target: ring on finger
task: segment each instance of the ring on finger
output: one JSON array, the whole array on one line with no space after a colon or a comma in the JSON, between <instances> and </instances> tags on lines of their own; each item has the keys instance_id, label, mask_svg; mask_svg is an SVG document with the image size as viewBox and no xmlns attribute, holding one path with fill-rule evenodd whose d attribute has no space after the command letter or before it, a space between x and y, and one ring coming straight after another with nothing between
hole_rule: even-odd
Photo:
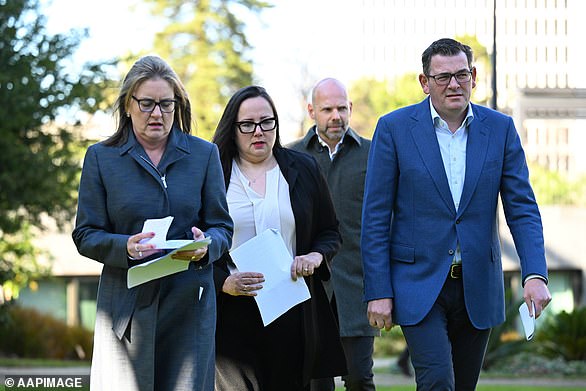
<instances>
[{"instance_id":1,"label":"ring on finger","mask_svg":"<svg viewBox=\"0 0 586 391\"><path fill-rule=\"evenodd\" d=\"M139 258L140 256L142 259L143 255L142 251L138 251Z\"/></svg>"}]
</instances>

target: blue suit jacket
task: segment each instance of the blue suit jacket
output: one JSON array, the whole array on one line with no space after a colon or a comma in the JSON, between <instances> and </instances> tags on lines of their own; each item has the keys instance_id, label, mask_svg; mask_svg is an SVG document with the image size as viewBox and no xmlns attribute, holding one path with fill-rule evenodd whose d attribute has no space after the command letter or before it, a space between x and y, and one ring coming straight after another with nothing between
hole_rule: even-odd
<instances>
[{"instance_id":1,"label":"blue suit jacket","mask_svg":"<svg viewBox=\"0 0 586 391\"><path fill-rule=\"evenodd\" d=\"M497 221L497 201L500 194L507 222L520 259L523 279L531 273L547 278L541 219L529 181L525 157L518 134L510 117L484 107L472 105L474 119L470 124L467 144L465 180L459 210L455 209L432 120L428 98L421 103L397 110L380 118L375 131L369 158L365 188L362 229L362 249L365 277L365 301L393 297L393 323L412 326L422 320L435 302L445 281L458 241L462 252L464 293L467 311L474 326L482 329L492 327L504 321L504 289Z\"/></svg>"}]
</instances>

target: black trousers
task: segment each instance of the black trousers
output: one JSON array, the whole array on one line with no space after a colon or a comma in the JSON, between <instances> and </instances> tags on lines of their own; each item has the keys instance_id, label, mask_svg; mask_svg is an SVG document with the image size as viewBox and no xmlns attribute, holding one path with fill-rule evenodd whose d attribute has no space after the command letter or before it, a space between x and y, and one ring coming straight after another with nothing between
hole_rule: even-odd
<instances>
[{"instance_id":1,"label":"black trousers","mask_svg":"<svg viewBox=\"0 0 586 391\"><path fill-rule=\"evenodd\" d=\"M360 336L356 337L342 337L341 340L345 355L348 370L348 374L342 377L345 387L347 391L374 391L375 389L372 370L373 366L373 351L374 337L366 336ZM334 379L330 378L325 378L321 379L315 379L311 381L311 391L333 391L335 388Z\"/></svg>"},{"instance_id":2,"label":"black trousers","mask_svg":"<svg viewBox=\"0 0 586 391\"><path fill-rule=\"evenodd\" d=\"M474 390L477 383L490 333L490 329L476 329L471 323L466 310L464 299L462 280L448 277L434 305L426 317L419 324L412 326L401 326L411 355L411 360L416 373L417 391L429 390L438 391L461 391Z\"/></svg>"},{"instance_id":3,"label":"black trousers","mask_svg":"<svg viewBox=\"0 0 586 391\"><path fill-rule=\"evenodd\" d=\"M302 383L304 344L301 305L295 306L266 327L262 323L258 307L252 298L237 297L223 297L223 305L218 315L216 338L215 391L304 391L308 389Z\"/></svg>"}]
</instances>

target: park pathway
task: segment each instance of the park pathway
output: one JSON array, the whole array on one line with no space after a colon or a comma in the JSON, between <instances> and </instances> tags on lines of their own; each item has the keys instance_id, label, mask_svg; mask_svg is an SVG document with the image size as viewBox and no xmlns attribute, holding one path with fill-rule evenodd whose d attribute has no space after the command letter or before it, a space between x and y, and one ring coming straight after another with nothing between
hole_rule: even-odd
<instances>
[{"instance_id":1,"label":"park pathway","mask_svg":"<svg viewBox=\"0 0 586 391\"><path fill-rule=\"evenodd\" d=\"M517 379L509 378L501 378L485 377L481 376L478 384L493 384L535 386L579 387L583 387L586 391L586 378L580 379L571 379L549 378L542 377L536 378L521 378ZM77 367L61 367L57 368L51 367L0 367L0 381L3 381L6 376L17 375L50 375L73 376L84 376L89 375L89 367L85 366ZM394 364L394 358L383 358L381 359L375 359L375 384L382 386L405 385L415 385L414 378L405 376L399 373L394 373L391 368ZM340 378L336 378L336 385L341 387L343 383Z\"/></svg>"}]
</instances>

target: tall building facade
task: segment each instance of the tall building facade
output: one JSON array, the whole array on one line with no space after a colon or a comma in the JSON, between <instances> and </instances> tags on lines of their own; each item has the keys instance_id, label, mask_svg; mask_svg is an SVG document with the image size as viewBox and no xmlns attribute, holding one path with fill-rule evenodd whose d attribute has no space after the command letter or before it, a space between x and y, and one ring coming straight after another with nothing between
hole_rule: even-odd
<instances>
[{"instance_id":1,"label":"tall building facade","mask_svg":"<svg viewBox=\"0 0 586 391\"><path fill-rule=\"evenodd\" d=\"M581 37L586 36L586 23L582 20L586 10L586 2L579 0L362 0L361 53L363 63L362 72L376 77L392 79L405 73L421 70L421 53L433 40L443 37L473 36L488 52L491 57L493 52L494 32L496 27L496 78L498 109L514 116L524 144L529 161L574 176L586 174L586 160L580 150L586 143L586 73L583 69L586 59ZM490 65L477 63L479 82L475 96L489 98L492 94Z\"/></svg>"}]
</instances>

